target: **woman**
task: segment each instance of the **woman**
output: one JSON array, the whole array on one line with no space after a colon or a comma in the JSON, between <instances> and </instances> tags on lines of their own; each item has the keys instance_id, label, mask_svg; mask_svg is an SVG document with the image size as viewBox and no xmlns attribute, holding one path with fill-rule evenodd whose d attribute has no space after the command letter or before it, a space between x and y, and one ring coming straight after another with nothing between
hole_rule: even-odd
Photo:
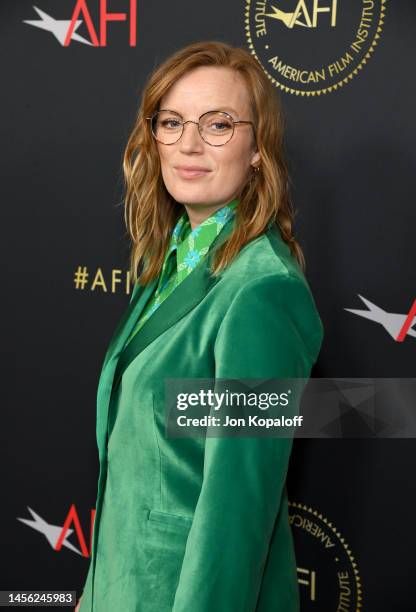
<instances>
[{"instance_id":1,"label":"woman","mask_svg":"<svg viewBox=\"0 0 416 612\"><path fill-rule=\"evenodd\" d=\"M322 324L302 270L304 263L302 252L292 234L293 217L288 194L288 174L282 151L282 116L277 95L258 63L247 51L219 42L195 43L175 53L154 71L144 89L140 110L125 151L124 168L127 188L125 218L132 239L131 270L135 284L129 306L111 340L100 377L97 399L97 438L100 466L91 562L79 610L105 612L295 612L300 608L294 551L289 522L285 481L292 442L291 438L169 437L165 435L164 403L165 379L203 378L230 379L307 378L320 350L323 335Z\"/></svg>"}]
</instances>

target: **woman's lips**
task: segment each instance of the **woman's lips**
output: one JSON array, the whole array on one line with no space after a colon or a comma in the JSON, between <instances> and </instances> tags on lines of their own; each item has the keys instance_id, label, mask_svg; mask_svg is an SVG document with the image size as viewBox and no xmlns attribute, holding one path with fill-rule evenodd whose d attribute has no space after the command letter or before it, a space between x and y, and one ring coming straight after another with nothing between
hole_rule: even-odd
<instances>
[{"instance_id":1,"label":"woman's lips","mask_svg":"<svg viewBox=\"0 0 416 612\"><path fill-rule=\"evenodd\" d=\"M185 179L199 178L200 177L207 175L210 171L211 170L185 168L179 167L175 167L176 171L179 175L181 177Z\"/></svg>"}]
</instances>

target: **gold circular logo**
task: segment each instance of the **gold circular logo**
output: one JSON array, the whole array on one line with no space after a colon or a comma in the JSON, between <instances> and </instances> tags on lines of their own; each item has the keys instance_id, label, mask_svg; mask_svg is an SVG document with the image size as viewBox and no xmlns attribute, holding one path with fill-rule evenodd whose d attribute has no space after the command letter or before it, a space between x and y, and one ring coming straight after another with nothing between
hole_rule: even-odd
<instances>
[{"instance_id":1,"label":"gold circular logo","mask_svg":"<svg viewBox=\"0 0 416 612\"><path fill-rule=\"evenodd\" d=\"M337 529L321 514L306 505L294 502L289 502L289 519L294 539L296 554L298 579L302 610L336 610L340 612L357 612L362 609L362 591L360 578L357 565L348 545Z\"/></svg>"},{"instance_id":2,"label":"gold circular logo","mask_svg":"<svg viewBox=\"0 0 416 612\"><path fill-rule=\"evenodd\" d=\"M250 50L262 66L266 74L276 86L286 92L300 96L315 96L335 91L351 81L365 65L372 54L380 38L385 16L386 0L283 0L246 0L245 19L246 36Z\"/></svg>"}]
</instances>

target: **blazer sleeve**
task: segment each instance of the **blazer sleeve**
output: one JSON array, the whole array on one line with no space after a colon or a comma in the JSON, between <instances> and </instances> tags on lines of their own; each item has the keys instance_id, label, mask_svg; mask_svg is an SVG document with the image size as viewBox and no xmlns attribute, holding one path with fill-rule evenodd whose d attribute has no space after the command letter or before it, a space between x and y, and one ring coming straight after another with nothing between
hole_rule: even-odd
<instances>
[{"instance_id":1,"label":"blazer sleeve","mask_svg":"<svg viewBox=\"0 0 416 612\"><path fill-rule=\"evenodd\" d=\"M273 527L280 508L293 439L270 437L255 438L207 437L205 443L204 465L202 485L188 537L172 612L188 612L193 609L202 612L254 612L260 587ZM322 325L307 284L297 277L270 275L249 282L235 296L221 324L215 343L215 378L307 378L318 354L322 339Z\"/></svg>"}]
</instances>

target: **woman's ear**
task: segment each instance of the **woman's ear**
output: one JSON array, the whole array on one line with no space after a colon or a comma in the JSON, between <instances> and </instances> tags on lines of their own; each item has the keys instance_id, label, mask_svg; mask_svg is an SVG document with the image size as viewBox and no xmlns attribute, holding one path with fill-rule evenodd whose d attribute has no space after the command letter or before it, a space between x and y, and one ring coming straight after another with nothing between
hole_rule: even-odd
<instances>
[{"instance_id":1,"label":"woman's ear","mask_svg":"<svg viewBox=\"0 0 416 612\"><path fill-rule=\"evenodd\" d=\"M260 154L257 150L253 155L251 159L250 163L253 167L257 167L258 166L260 161L261 161Z\"/></svg>"}]
</instances>

